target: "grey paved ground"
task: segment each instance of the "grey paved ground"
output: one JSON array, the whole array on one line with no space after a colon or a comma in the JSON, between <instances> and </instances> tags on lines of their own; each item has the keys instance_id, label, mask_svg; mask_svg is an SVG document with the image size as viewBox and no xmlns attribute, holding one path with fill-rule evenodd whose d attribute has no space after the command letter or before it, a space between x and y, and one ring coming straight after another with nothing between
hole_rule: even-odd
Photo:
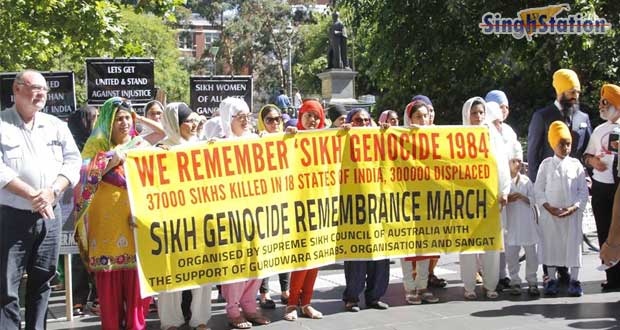
<instances>
[{"instance_id":1,"label":"grey paved ground","mask_svg":"<svg viewBox=\"0 0 620 330\"><path fill-rule=\"evenodd\" d=\"M275 310L262 311L274 321L269 326L255 326L256 329L317 329L325 330L346 329L383 330L426 329L439 330L444 329L473 330L496 329L536 329L545 330L568 329L620 329L620 292L602 293L599 286L605 275L594 268L599 264L597 254L590 252L584 252L584 265L581 274L585 295L579 298L568 297L564 294L554 298L530 299L526 294L516 298L504 294L497 300L464 301L458 271L458 256L443 256L439 265L439 273L450 282L447 288L434 290L441 300L439 304L415 306L406 305L403 297L402 278L398 260L392 267L390 286L384 300L392 306L389 310L381 311L364 309L358 313L345 312L340 298L344 287L344 278L341 265L333 265L320 271L313 305L325 314L325 318L321 320L300 319L295 322L282 321L283 307L280 303ZM99 329L99 318L94 316L85 316L70 322L64 321L64 295L57 293L50 306L53 316L59 319L48 322L48 329ZM223 303L213 303L213 316L208 325L214 330L230 329L225 316ZM148 329L160 329L156 313L149 314ZM272 279L272 288L278 288L275 275Z\"/></svg>"}]
</instances>

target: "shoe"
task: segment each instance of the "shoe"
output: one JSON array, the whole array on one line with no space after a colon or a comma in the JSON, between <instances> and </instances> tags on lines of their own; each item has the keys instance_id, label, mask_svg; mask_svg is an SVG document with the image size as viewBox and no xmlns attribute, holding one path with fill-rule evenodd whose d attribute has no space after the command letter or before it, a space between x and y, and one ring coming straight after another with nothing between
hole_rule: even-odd
<instances>
[{"instance_id":1,"label":"shoe","mask_svg":"<svg viewBox=\"0 0 620 330\"><path fill-rule=\"evenodd\" d=\"M488 300L489 299L496 299L500 296L499 295L497 291L493 291L487 290L485 294Z\"/></svg>"},{"instance_id":2,"label":"shoe","mask_svg":"<svg viewBox=\"0 0 620 330\"><path fill-rule=\"evenodd\" d=\"M282 304L284 305L288 305L289 299L288 297L281 296L281 298L280 299Z\"/></svg>"},{"instance_id":3,"label":"shoe","mask_svg":"<svg viewBox=\"0 0 620 330\"><path fill-rule=\"evenodd\" d=\"M467 300L476 300L477 298L477 293L476 295L475 291L469 291L465 290L464 297Z\"/></svg>"},{"instance_id":4,"label":"shoe","mask_svg":"<svg viewBox=\"0 0 620 330\"><path fill-rule=\"evenodd\" d=\"M75 304L73 307L73 316L84 316L85 314L84 310L84 306L81 304Z\"/></svg>"},{"instance_id":5,"label":"shoe","mask_svg":"<svg viewBox=\"0 0 620 330\"><path fill-rule=\"evenodd\" d=\"M358 304L356 303L347 302L346 304L345 302L345 310L349 311L350 312L359 312L360 310L360 308Z\"/></svg>"},{"instance_id":6,"label":"shoe","mask_svg":"<svg viewBox=\"0 0 620 330\"><path fill-rule=\"evenodd\" d=\"M552 280L550 279L545 283L543 291L546 296L555 295L557 295L559 292L558 284L557 280Z\"/></svg>"},{"instance_id":7,"label":"shoe","mask_svg":"<svg viewBox=\"0 0 620 330\"><path fill-rule=\"evenodd\" d=\"M495 291L502 292L511 288L510 282L510 278L506 277L504 278L499 280Z\"/></svg>"},{"instance_id":8,"label":"shoe","mask_svg":"<svg viewBox=\"0 0 620 330\"><path fill-rule=\"evenodd\" d=\"M261 308L262 309L274 309L276 308L276 304L275 303L272 299L267 299L263 300L259 300L259 305Z\"/></svg>"},{"instance_id":9,"label":"shoe","mask_svg":"<svg viewBox=\"0 0 620 330\"><path fill-rule=\"evenodd\" d=\"M447 283L445 279L439 278L433 274L429 274L428 285L428 287L435 288L442 288L446 287Z\"/></svg>"},{"instance_id":10,"label":"shoe","mask_svg":"<svg viewBox=\"0 0 620 330\"><path fill-rule=\"evenodd\" d=\"M302 310L302 314L306 317L312 319L321 319L323 318L323 314L315 309L310 305L309 304L304 306L303 306L301 310Z\"/></svg>"},{"instance_id":11,"label":"shoe","mask_svg":"<svg viewBox=\"0 0 620 330\"><path fill-rule=\"evenodd\" d=\"M568 291L568 295L572 297L579 297L583 295L583 291L581 287L580 281L571 280L569 286Z\"/></svg>"},{"instance_id":12,"label":"shoe","mask_svg":"<svg viewBox=\"0 0 620 330\"><path fill-rule=\"evenodd\" d=\"M385 310L389 308L389 305L386 303L379 301L375 301L377 302L372 302L366 305L369 308L381 310Z\"/></svg>"},{"instance_id":13,"label":"shoe","mask_svg":"<svg viewBox=\"0 0 620 330\"><path fill-rule=\"evenodd\" d=\"M293 321L297 320L298 316L297 311L297 306L287 306L285 309L283 319L289 321Z\"/></svg>"},{"instance_id":14,"label":"shoe","mask_svg":"<svg viewBox=\"0 0 620 330\"><path fill-rule=\"evenodd\" d=\"M510 295L517 296L521 295L521 287L519 284L515 284L513 285L512 285L507 289L504 290L504 292L508 292Z\"/></svg>"},{"instance_id":15,"label":"shoe","mask_svg":"<svg viewBox=\"0 0 620 330\"><path fill-rule=\"evenodd\" d=\"M425 290L421 291L419 291L418 294L421 298L422 302L427 303L435 303L439 302L439 298L435 296L434 295L432 292Z\"/></svg>"},{"instance_id":16,"label":"shoe","mask_svg":"<svg viewBox=\"0 0 620 330\"><path fill-rule=\"evenodd\" d=\"M418 305L422 304L422 296L418 294L414 291L412 291L412 292L405 295L405 299L407 303L407 304L414 305Z\"/></svg>"},{"instance_id":17,"label":"shoe","mask_svg":"<svg viewBox=\"0 0 620 330\"><path fill-rule=\"evenodd\" d=\"M528 290L528 295L532 297L536 297L540 296L540 292L536 284L530 284Z\"/></svg>"}]
</instances>

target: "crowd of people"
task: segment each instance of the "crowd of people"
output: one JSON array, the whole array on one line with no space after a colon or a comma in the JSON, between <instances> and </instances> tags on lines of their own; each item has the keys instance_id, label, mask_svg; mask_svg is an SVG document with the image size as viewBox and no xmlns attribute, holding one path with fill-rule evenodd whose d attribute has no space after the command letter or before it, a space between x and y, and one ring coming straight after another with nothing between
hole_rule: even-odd
<instances>
[{"instance_id":1,"label":"crowd of people","mask_svg":"<svg viewBox=\"0 0 620 330\"><path fill-rule=\"evenodd\" d=\"M269 134L295 134L299 131L332 128L348 130L354 127L376 126L380 129L401 125L418 129L434 125L435 110L428 96L415 95L405 107L401 118L395 110L383 110L375 123L369 110L335 104L325 107L317 100L309 99L301 101L297 118L291 118L276 105L265 105L255 115L241 98L226 98L221 102L218 115L208 120L183 103L148 102L140 116L126 99L113 96L99 108L84 107L72 115L67 124L40 111L45 105L48 87L42 75L33 69L18 73L13 86L16 105L0 113L0 242L1 256L0 329L20 329L18 288L24 272L28 275L25 300L27 329L43 329L51 280L56 271L62 215L57 204L62 192L73 187L76 219L76 240L80 248L82 267L76 267L75 307L81 314L89 299L95 303L104 329L146 329L145 317L152 303L151 298L141 298L131 215L123 163L128 150L153 146L168 150L183 145L227 139L259 138ZM478 299L477 284L482 284L482 294L488 299L497 299L500 293L540 295L539 280L543 280L542 293L548 296L557 295L565 283L568 296L583 295L579 277L581 262L582 220L590 189L603 262L609 266L602 290L620 290L620 266L611 266L620 259L620 218L620 212L612 208L618 205L617 155L620 112L620 87L608 83L601 88L599 115L606 121L592 131L588 115L579 110L580 83L574 71L562 69L555 72L552 83L557 96L551 105L535 112L529 125L527 154L528 170L524 169L523 149L514 130L506 122L510 109L506 93L494 89L483 97L472 97L462 105L462 125L488 127L491 149L497 163L498 185L504 252L490 251L459 256L464 299ZM345 286L342 296L344 311L359 312L362 292L366 307L382 310L390 307L382 300L389 283L390 263L386 260L344 261ZM236 328L245 329L272 322L259 311L277 306L270 295L268 278L218 285L230 324ZM206 285L187 292L160 293L156 302L162 329L178 329L188 320L191 328L206 329L211 313L211 285ZM412 256L400 260L403 273L404 302L415 305L440 302L433 291L448 284L433 273L439 256ZM301 316L318 320L324 315L311 305L318 268L279 274L281 301L285 306L283 320L293 321ZM520 277L519 254L523 248L526 257L525 284ZM543 268L542 279L538 273L540 264ZM181 307L191 300L188 310Z\"/></svg>"}]
</instances>

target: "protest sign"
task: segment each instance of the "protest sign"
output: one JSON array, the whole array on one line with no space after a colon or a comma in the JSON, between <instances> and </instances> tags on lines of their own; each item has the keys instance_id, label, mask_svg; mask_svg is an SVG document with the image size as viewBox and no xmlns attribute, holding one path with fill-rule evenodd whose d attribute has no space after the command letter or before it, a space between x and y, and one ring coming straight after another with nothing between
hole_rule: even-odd
<instances>
[{"instance_id":1,"label":"protest sign","mask_svg":"<svg viewBox=\"0 0 620 330\"><path fill-rule=\"evenodd\" d=\"M243 99L252 110L252 103L253 81L251 76L192 76L190 79L190 105L192 109L202 115L210 117L217 111L222 100L228 97L237 97Z\"/></svg>"},{"instance_id":2,"label":"protest sign","mask_svg":"<svg viewBox=\"0 0 620 330\"><path fill-rule=\"evenodd\" d=\"M112 97L121 97L129 99L135 105L143 105L155 98L154 75L154 59L132 58L121 58L117 59L99 58L88 58L86 63L87 96L89 105L101 105L108 99Z\"/></svg>"},{"instance_id":3,"label":"protest sign","mask_svg":"<svg viewBox=\"0 0 620 330\"><path fill-rule=\"evenodd\" d=\"M490 148L487 129L483 127L434 127L413 129L393 128L382 130L371 128L302 132L292 135L272 135L257 139L223 141L176 148L170 151L136 150L129 153L125 163L131 207L137 225L135 232L142 291L146 295L212 283L232 282L300 269L313 268L343 260L367 260L442 253L473 252L501 249L497 169Z\"/></svg>"}]
</instances>

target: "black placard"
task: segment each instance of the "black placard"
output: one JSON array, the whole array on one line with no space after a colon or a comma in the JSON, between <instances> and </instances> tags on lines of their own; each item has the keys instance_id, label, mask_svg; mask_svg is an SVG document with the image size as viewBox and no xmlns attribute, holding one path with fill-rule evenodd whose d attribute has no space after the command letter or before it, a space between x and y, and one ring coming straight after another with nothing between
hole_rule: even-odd
<instances>
[{"instance_id":1,"label":"black placard","mask_svg":"<svg viewBox=\"0 0 620 330\"><path fill-rule=\"evenodd\" d=\"M66 118L76 110L76 102L74 88L74 72L41 72L47 83L50 89L48 93L46 105L42 111L46 113L54 115L60 118ZM14 98L12 86L15 79L16 73L0 73L0 110L4 110L14 105Z\"/></svg>"},{"instance_id":2,"label":"black placard","mask_svg":"<svg viewBox=\"0 0 620 330\"><path fill-rule=\"evenodd\" d=\"M115 59L95 58L88 58L86 62L87 97L89 105L101 105L108 99L115 96L127 98L135 105L143 105L155 98L154 77L154 59L130 58Z\"/></svg>"},{"instance_id":3,"label":"black placard","mask_svg":"<svg viewBox=\"0 0 620 330\"><path fill-rule=\"evenodd\" d=\"M200 114L211 117L213 113L217 111L222 100L228 97L236 97L244 99L252 111L253 93L253 83L252 76L192 76L190 79L190 96L191 108Z\"/></svg>"}]
</instances>

